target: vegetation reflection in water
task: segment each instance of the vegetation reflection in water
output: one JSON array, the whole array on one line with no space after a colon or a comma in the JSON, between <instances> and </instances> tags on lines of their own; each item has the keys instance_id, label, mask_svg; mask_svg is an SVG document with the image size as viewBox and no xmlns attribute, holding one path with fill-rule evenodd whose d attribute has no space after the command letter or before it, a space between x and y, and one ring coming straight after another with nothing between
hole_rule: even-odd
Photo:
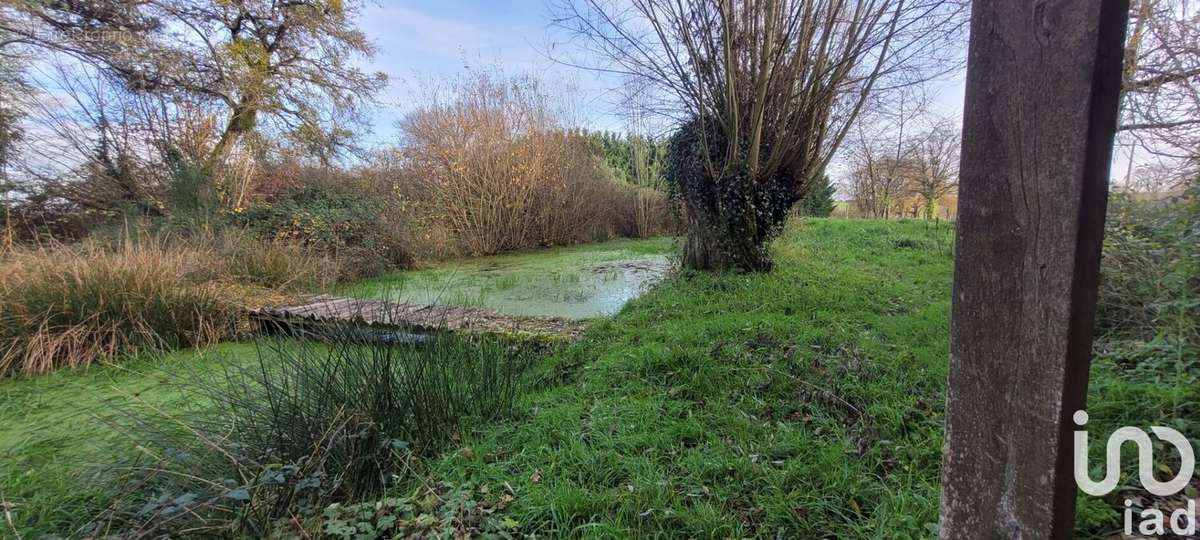
<instances>
[{"instance_id":1,"label":"vegetation reflection in water","mask_svg":"<svg viewBox=\"0 0 1200 540\"><path fill-rule=\"evenodd\" d=\"M429 269L394 273L339 288L337 294L367 298L394 298L403 302L471 305L485 307L509 315L559 317L581 319L610 315L651 287L669 271L674 242L670 237L645 240L627 240L457 261Z\"/></svg>"}]
</instances>

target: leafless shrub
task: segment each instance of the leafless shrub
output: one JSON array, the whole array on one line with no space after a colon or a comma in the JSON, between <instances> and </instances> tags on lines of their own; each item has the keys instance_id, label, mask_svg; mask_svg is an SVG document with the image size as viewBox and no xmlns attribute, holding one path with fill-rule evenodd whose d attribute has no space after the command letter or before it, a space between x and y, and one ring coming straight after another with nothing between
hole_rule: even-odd
<instances>
[{"instance_id":1,"label":"leafless shrub","mask_svg":"<svg viewBox=\"0 0 1200 540\"><path fill-rule=\"evenodd\" d=\"M646 206L647 194L628 196L640 191L611 179L584 137L561 126L537 80L526 77L507 78L495 73L482 72L453 83L450 101L436 101L410 115L404 122L403 160L417 186L409 192L424 221L445 224L465 253L476 255L541 246L577 243L617 233L634 235L659 231L646 216L657 205ZM621 209L642 203L642 221L628 226L618 221Z\"/></svg>"}]
</instances>

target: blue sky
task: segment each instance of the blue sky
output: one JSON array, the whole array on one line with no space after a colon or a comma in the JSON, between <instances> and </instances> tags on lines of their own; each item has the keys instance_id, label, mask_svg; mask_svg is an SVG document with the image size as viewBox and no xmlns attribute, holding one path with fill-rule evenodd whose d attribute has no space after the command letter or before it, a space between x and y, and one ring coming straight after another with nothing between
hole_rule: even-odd
<instances>
[{"instance_id":1,"label":"blue sky","mask_svg":"<svg viewBox=\"0 0 1200 540\"><path fill-rule=\"evenodd\" d=\"M390 84L374 122L374 140L387 141L395 137L395 123L416 104L427 81L461 75L469 66L474 69L499 65L506 74L536 74L551 88L577 88L578 101L575 105L582 117L578 120L588 127L619 130L623 124L612 113L614 107L605 96L613 85L596 74L558 64L547 57L547 27L551 13L543 0L382 0L378 5L368 6L361 21L361 27L379 50L369 66L390 76Z\"/></svg>"},{"instance_id":2,"label":"blue sky","mask_svg":"<svg viewBox=\"0 0 1200 540\"><path fill-rule=\"evenodd\" d=\"M545 0L380 0L379 4L366 6L361 23L362 28L379 49L370 68L389 74L391 82L373 122L375 142L391 142L396 136L395 123L420 100L423 85L432 79L462 74L467 65L477 68L499 64L507 74L536 73L551 89L574 88L575 108L581 117L577 121L588 128L622 130L625 124L616 114L610 90L617 85L612 78L558 64L547 57L550 10ZM957 116L962 104L961 78L937 85L936 109L942 114Z\"/></svg>"}]
</instances>

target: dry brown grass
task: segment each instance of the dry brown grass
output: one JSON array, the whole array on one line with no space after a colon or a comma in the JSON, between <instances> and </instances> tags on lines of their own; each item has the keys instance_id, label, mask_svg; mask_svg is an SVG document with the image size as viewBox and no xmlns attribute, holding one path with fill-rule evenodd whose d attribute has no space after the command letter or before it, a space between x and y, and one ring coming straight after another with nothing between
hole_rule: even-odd
<instances>
[{"instance_id":1,"label":"dry brown grass","mask_svg":"<svg viewBox=\"0 0 1200 540\"><path fill-rule=\"evenodd\" d=\"M0 352L0 376L17 374L30 375L112 361L121 355L163 348L176 348L209 344L237 333L243 326L242 312L245 306L270 302L285 292L323 284L321 264L292 245L254 243L244 236L226 236L172 243L157 240L121 241L116 247L93 241L74 245L11 249L0 258Z\"/></svg>"}]
</instances>

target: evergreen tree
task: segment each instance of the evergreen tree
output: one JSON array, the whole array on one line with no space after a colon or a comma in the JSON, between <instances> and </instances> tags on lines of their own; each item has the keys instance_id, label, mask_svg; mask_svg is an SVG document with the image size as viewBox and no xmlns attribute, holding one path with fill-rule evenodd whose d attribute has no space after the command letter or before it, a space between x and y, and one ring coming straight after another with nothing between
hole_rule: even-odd
<instances>
[{"instance_id":1,"label":"evergreen tree","mask_svg":"<svg viewBox=\"0 0 1200 540\"><path fill-rule=\"evenodd\" d=\"M835 207L834 195L835 189L827 175L822 174L797 204L800 213L805 216L820 217L828 217L833 211Z\"/></svg>"}]
</instances>

